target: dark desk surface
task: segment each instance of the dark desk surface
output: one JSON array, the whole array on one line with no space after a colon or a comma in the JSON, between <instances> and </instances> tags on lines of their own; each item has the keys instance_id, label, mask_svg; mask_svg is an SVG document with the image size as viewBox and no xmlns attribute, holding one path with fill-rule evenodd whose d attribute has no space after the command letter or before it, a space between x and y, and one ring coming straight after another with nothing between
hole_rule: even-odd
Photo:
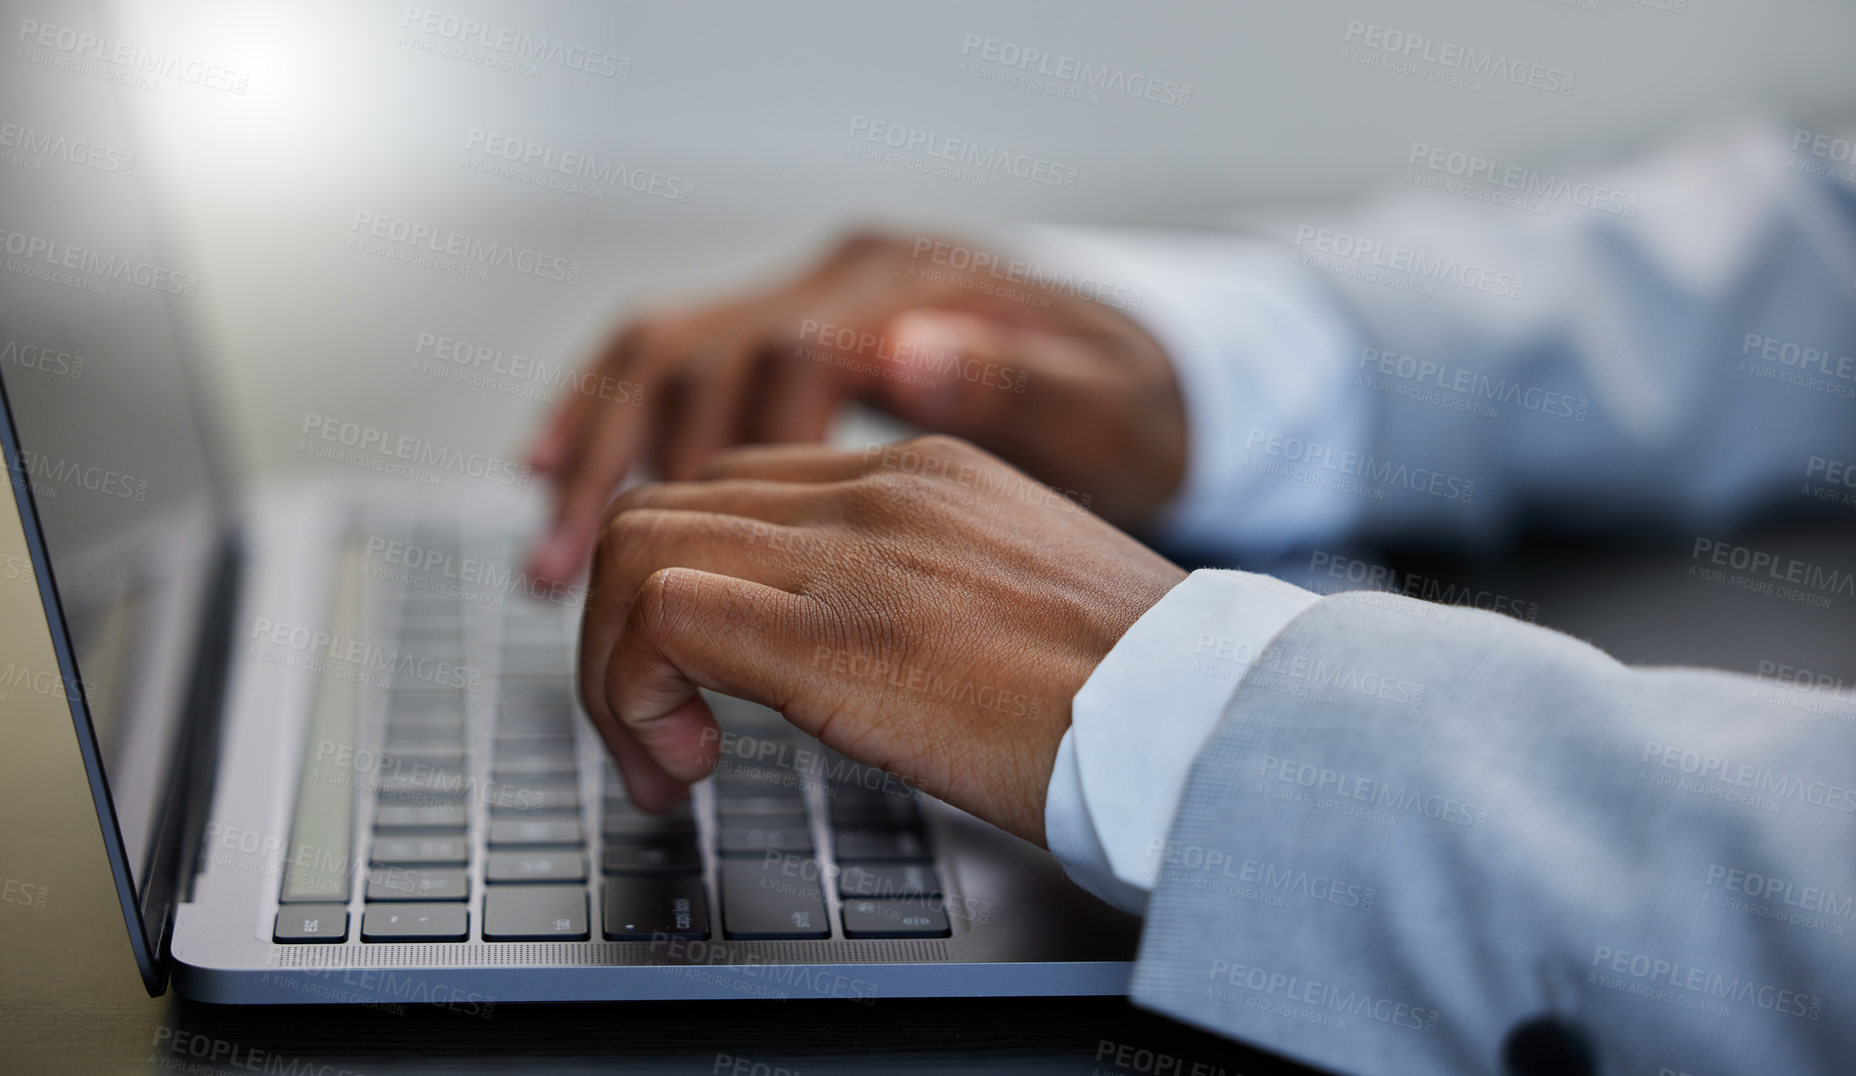
<instances>
[{"instance_id":1,"label":"dark desk surface","mask_svg":"<svg viewBox=\"0 0 1856 1076\"><path fill-rule=\"evenodd\" d=\"M0 884L12 882L0 918L0 1072L120 1071L283 1072L320 1076L397 1071L712 1072L750 1076L851 1071L1079 1073L1155 1071L1152 1051L1179 1059L1169 1071L1244 1074L1297 1071L1256 1053L1108 999L802 1001L501 1005L483 1019L448 1010L309 1007L250 1009L147 998L134 971L62 699L15 691L0 700L4 739L0 762ZM1592 641L1629 662L1703 664L1755 672L1763 660L1796 665L1856 681L1856 603L1842 598L1821 610L1693 577L1687 542L1652 548L1530 546L1499 562L1402 561L1432 580L1481 587L1538 607L1538 620ZM51 655L29 586L0 581L0 660L49 668ZM1856 550L1851 530L1811 527L1743 540L1759 548L1848 571ZM8 512L0 552L13 552L19 535Z\"/></svg>"}]
</instances>

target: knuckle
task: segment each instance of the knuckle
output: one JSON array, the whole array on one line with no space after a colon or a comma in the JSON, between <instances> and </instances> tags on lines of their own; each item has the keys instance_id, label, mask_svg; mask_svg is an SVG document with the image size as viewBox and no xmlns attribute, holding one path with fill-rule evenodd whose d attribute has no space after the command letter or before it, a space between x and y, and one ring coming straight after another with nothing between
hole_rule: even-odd
<instances>
[{"instance_id":1,"label":"knuckle","mask_svg":"<svg viewBox=\"0 0 1856 1076\"><path fill-rule=\"evenodd\" d=\"M840 238L832 254L833 260L855 260L884 252L895 246L897 241L885 231L872 226L860 226L852 229Z\"/></svg>"},{"instance_id":2,"label":"knuckle","mask_svg":"<svg viewBox=\"0 0 1856 1076\"><path fill-rule=\"evenodd\" d=\"M626 516L635 514L655 502L659 491L663 488L663 483L649 482L635 486L619 494L606 508L602 531L609 532L619 525Z\"/></svg>"},{"instance_id":3,"label":"knuckle","mask_svg":"<svg viewBox=\"0 0 1856 1076\"><path fill-rule=\"evenodd\" d=\"M682 573L680 569L667 567L652 572L640 585L631 606L631 618L635 627L648 634L654 633L673 616L681 586Z\"/></svg>"},{"instance_id":4,"label":"knuckle","mask_svg":"<svg viewBox=\"0 0 1856 1076\"><path fill-rule=\"evenodd\" d=\"M609 519L602 540L614 546L614 557L622 556L628 551L642 552L650 547L653 538L665 528L671 515L666 510L647 506L639 506L614 513Z\"/></svg>"},{"instance_id":5,"label":"knuckle","mask_svg":"<svg viewBox=\"0 0 1856 1076\"><path fill-rule=\"evenodd\" d=\"M942 433L929 433L912 438L904 443L906 447L924 456L942 460L964 460L979 454L978 450L968 442L956 437Z\"/></svg>"}]
</instances>

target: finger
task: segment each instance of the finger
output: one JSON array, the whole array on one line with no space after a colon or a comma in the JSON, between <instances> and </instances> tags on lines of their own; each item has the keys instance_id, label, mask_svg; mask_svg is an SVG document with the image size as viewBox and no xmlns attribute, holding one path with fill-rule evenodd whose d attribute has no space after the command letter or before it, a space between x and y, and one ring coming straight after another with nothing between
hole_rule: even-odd
<instances>
[{"instance_id":1,"label":"finger","mask_svg":"<svg viewBox=\"0 0 1856 1076\"><path fill-rule=\"evenodd\" d=\"M627 472L640 447L660 420L649 408L636 408L613 403L596 414L582 450L561 477L559 498L551 529L531 555L530 572L547 580L564 583L585 564L610 495ZM654 379L649 367L633 363L636 376L648 386Z\"/></svg>"},{"instance_id":2,"label":"finger","mask_svg":"<svg viewBox=\"0 0 1856 1076\"><path fill-rule=\"evenodd\" d=\"M748 445L719 453L702 469L701 476L706 480L725 479L761 479L780 482L819 483L847 480L861 476L869 468L865 452L844 450L822 445Z\"/></svg>"},{"instance_id":3,"label":"finger","mask_svg":"<svg viewBox=\"0 0 1856 1076\"><path fill-rule=\"evenodd\" d=\"M628 794L636 805L655 812L666 811L687 796L688 784L669 775L640 744L614 722L595 722L595 728L615 761Z\"/></svg>"},{"instance_id":4,"label":"finger","mask_svg":"<svg viewBox=\"0 0 1856 1076\"><path fill-rule=\"evenodd\" d=\"M796 672L811 649L809 599L744 579L683 568L669 568L653 574L640 589L621 636L614 645L603 683L606 707L666 774L682 782L698 781L712 770L720 752L715 719L696 692L700 686L783 710L789 709L799 685Z\"/></svg>"},{"instance_id":5,"label":"finger","mask_svg":"<svg viewBox=\"0 0 1856 1076\"><path fill-rule=\"evenodd\" d=\"M589 585L595 599L587 603L582 632L583 686L592 682L590 663L597 661L600 647L617 635L643 582L655 572L668 567L688 567L745 578L789 590L799 590L807 579L806 553L816 551L827 541L823 535L756 519L708 511L653 507L637 507L615 514L605 528Z\"/></svg>"},{"instance_id":6,"label":"finger","mask_svg":"<svg viewBox=\"0 0 1856 1076\"><path fill-rule=\"evenodd\" d=\"M816 443L824 440L832 420L845 399L850 395L851 379L837 376L827 365L813 360L797 348L774 349L763 356L750 397L754 404L744 410L740 440L751 443Z\"/></svg>"},{"instance_id":7,"label":"finger","mask_svg":"<svg viewBox=\"0 0 1856 1076\"><path fill-rule=\"evenodd\" d=\"M795 562L802 545L788 534L789 529L738 517L650 508L627 512L615 520L596 566L592 600L587 603L580 636L579 679L584 707L614 756L638 803L661 810L680 799L686 781L671 776L635 743L608 706L602 685L614 643L627 623L636 596L649 576L669 567L692 568L753 579L774 586L797 587L802 575ZM769 556L767 546L786 554Z\"/></svg>"},{"instance_id":8,"label":"finger","mask_svg":"<svg viewBox=\"0 0 1856 1076\"><path fill-rule=\"evenodd\" d=\"M555 474L568 464L575 450L584 441L584 428L597 408L598 398L595 394L572 390L557 404L541 431L530 445L527 462L531 469L545 474ZM615 374L621 370L635 330L629 327L611 335L601 347L598 354L586 367L591 371L611 371Z\"/></svg>"},{"instance_id":9,"label":"finger","mask_svg":"<svg viewBox=\"0 0 1856 1076\"><path fill-rule=\"evenodd\" d=\"M792 527L809 521L820 516L821 498L818 490L805 483L747 478L718 478L713 480L639 485L627 490L612 506L615 513L646 509L666 509L718 514Z\"/></svg>"},{"instance_id":10,"label":"finger","mask_svg":"<svg viewBox=\"0 0 1856 1076\"><path fill-rule=\"evenodd\" d=\"M724 346L685 365L678 389L680 403L676 422L666 428L664 451L664 473L676 481L693 477L703 462L734 439L745 394L754 371L755 355L749 344L737 343Z\"/></svg>"},{"instance_id":11,"label":"finger","mask_svg":"<svg viewBox=\"0 0 1856 1076\"><path fill-rule=\"evenodd\" d=\"M899 353L910 356L906 366L882 385L881 400L901 418L990 447L1033 442L1076 414L1078 404L1115 387L1113 371L1100 358L1101 342L1093 338L1031 329L980 316L937 310L913 310L896 317L888 329Z\"/></svg>"}]
</instances>

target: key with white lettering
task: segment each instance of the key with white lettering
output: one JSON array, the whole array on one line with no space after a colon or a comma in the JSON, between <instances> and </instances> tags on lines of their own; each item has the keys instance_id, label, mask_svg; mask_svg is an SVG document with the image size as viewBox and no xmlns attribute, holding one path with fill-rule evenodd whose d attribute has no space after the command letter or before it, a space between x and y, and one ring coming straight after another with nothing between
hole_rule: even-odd
<instances>
[{"instance_id":1,"label":"key with white lettering","mask_svg":"<svg viewBox=\"0 0 1856 1076\"><path fill-rule=\"evenodd\" d=\"M361 932L363 942L461 942L467 939L468 914L464 903L446 903L442 904L395 903L368 906L364 914Z\"/></svg>"},{"instance_id":2,"label":"key with white lettering","mask_svg":"<svg viewBox=\"0 0 1856 1076\"><path fill-rule=\"evenodd\" d=\"M701 876L685 874L617 876L608 878L604 887L604 937L609 940L649 941L658 936L705 940L710 934L707 901Z\"/></svg>"},{"instance_id":3,"label":"key with white lettering","mask_svg":"<svg viewBox=\"0 0 1856 1076\"><path fill-rule=\"evenodd\" d=\"M723 859L721 866L721 897L725 937L733 939L782 939L829 938L831 933L817 862L797 856L759 856L748 859Z\"/></svg>"}]
</instances>

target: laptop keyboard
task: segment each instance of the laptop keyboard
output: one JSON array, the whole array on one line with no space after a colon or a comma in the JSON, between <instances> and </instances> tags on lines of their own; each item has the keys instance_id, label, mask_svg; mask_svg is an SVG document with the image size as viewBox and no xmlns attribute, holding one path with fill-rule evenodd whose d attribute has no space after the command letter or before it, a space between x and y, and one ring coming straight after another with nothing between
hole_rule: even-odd
<instances>
[{"instance_id":1,"label":"laptop keyboard","mask_svg":"<svg viewBox=\"0 0 1856 1076\"><path fill-rule=\"evenodd\" d=\"M876 770L855 764L798 733L772 713L734 700L711 699L725 730L717 773L669 815L648 815L630 804L616 770L578 707L571 666L574 627L561 607L509 594L499 608L463 598L468 589L375 586L370 598L392 631L393 674L385 686L376 741L360 725L348 804L338 795L299 796L273 937L280 944L584 941L657 941L665 938L783 940L948 937L950 929L941 882L919 806L920 794ZM465 559L454 541L420 536L421 555L495 564L490 554ZM306 761L305 781L327 775L326 743ZM298 871L297 865L333 859L365 867ZM332 858L330 845L357 841L361 847Z\"/></svg>"}]
</instances>

